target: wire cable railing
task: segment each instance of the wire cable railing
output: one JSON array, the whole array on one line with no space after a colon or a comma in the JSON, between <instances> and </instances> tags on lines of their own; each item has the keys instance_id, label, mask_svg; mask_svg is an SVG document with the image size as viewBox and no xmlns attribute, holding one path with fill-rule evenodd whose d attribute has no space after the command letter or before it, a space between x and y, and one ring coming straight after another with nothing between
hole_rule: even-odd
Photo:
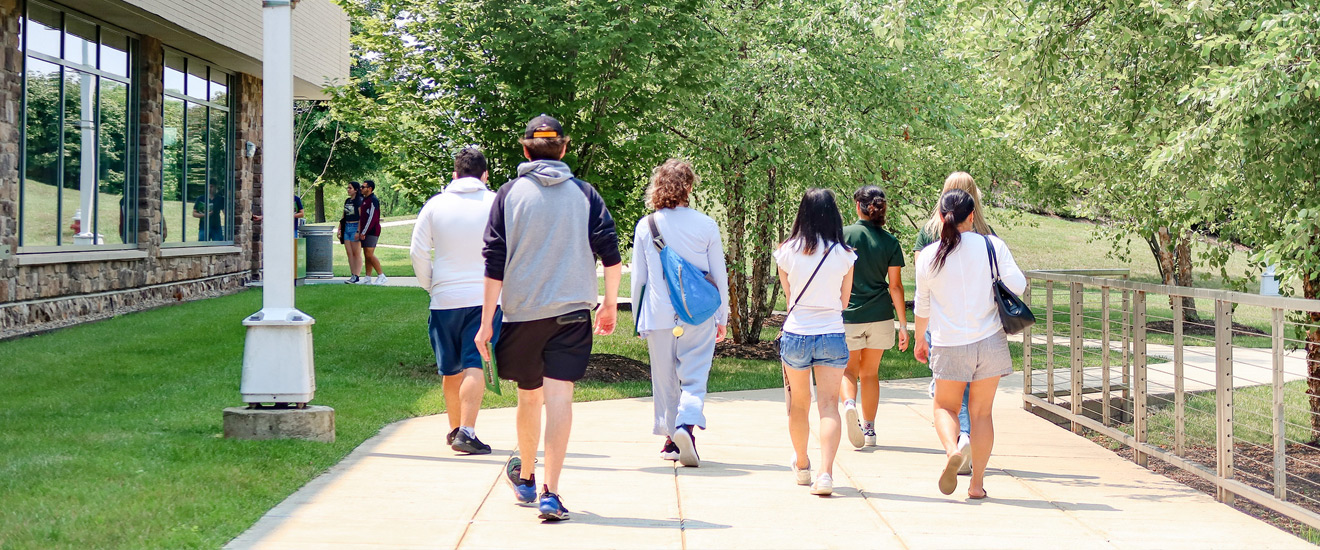
<instances>
[{"instance_id":1,"label":"wire cable railing","mask_svg":"<svg viewBox=\"0 0 1320 550\"><path fill-rule=\"evenodd\" d=\"M1313 323L1320 301L1266 296L1228 291L1133 282L1124 270L1028 271L1028 287L1022 297L1038 314L1038 322L1023 333L1024 408L1059 419L1079 435L1089 430L1131 447L1135 462L1145 467L1152 456L1213 483L1219 501L1230 503L1240 497L1320 530L1320 410L1320 383L1320 325Z\"/></svg>"}]
</instances>

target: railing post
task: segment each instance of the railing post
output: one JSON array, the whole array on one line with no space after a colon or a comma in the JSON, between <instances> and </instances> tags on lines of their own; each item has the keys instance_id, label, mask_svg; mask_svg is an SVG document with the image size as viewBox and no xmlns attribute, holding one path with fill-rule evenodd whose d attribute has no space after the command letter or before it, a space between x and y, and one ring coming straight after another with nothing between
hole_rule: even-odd
<instances>
[{"instance_id":1,"label":"railing post","mask_svg":"<svg viewBox=\"0 0 1320 550\"><path fill-rule=\"evenodd\" d=\"M1111 391L1110 384L1111 366L1110 359L1111 333L1110 320L1109 286L1101 287L1101 300L1102 344L1101 349L1102 375L1101 383L1103 399L1101 406L1102 412L1102 421L1105 426L1112 426L1111 409Z\"/></svg>"},{"instance_id":2,"label":"railing post","mask_svg":"<svg viewBox=\"0 0 1320 550\"><path fill-rule=\"evenodd\" d=\"M1083 394L1084 378L1082 356L1083 351L1082 340L1082 305L1083 295L1081 283L1074 282L1069 284L1070 298L1069 310L1070 314L1070 337L1069 341L1070 355L1070 401L1071 411L1074 419L1081 416L1083 412ZM1070 423L1072 431L1079 434L1082 432L1082 425L1074 421Z\"/></svg>"},{"instance_id":3,"label":"railing post","mask_svg":"<svg viewBox=\"0 0 1320 550\"><path fill-rule=\"evenodd\" d=\"M1272 420L1274 452L1273 461L1274 497L1286 501L1286 423L1284 415L1284 310L1273 307L1271 329L1272 348L1273 416Z\"/></svg>"},{"instance_id":4,"label":"railing post","mask_svg":"<svg viewBox=\"0 0 1320 550\"><path fill-rule=\"evenodd\" d=\"M1234 479L1233 388L1234 384L1233 373L1231 330L1231 303L1219 298L1215 305L1216 388L1216 416L1217 420L1216 441L1216 467L1218 479ZM1217 489L1217 500L1232 505L1235 495L1220 485Z\"/></svg>"},{"instance_id":5,"label":"railing post","mask_svg":"<svg viewBox=\"0 0 1320 550\"><path fill-rule=\"evenodd\" d=\"M1132 291L1124 289L1122 299L1122 371L1123 399L1126 403L1132 399L1131 382L1131 332L1133 327L1131 321L1131 302Z\"/></svg>"},{"instance_id":6,"label":"railing post","mask_svg":"<svg viewBox=\"0 0 1320 550\"><path fill-rule=\"evenodd\" d=\"M1055 403L1054 356L1054 308L1053 306L1054 284L1053 280L1047 281L1046 296L1047 317L1046 322L1046 366L1047 400L1051 404Z\"/></svg>"},{"instance_id":7,"label":"railing post","mask_svg":"<svg viewBox=\"0 0 1320 550\"><path fill-rule=\"evenodd\" d=\"M1177 456L1185 456L1185 412L1184 347L1184 332L1185 310L1182 298L1174 298L1173 302L1174 374L1174 414L1175 418L1174 449Z\"/></svg>"},{"instance_id":8,"label":"railing post","mask_svg":"<svg viewBox=\"0 0 1320 550\"><path fill-rule=\"evenodd\" d=\"M1032 395L1032 356L1033 340L1031 328L1027 327L1023 332L1023 394L1024 398L1023 403L1024 409L1028 411L1032 411L1032 406L1026 402L1025 396ZM1022 296L1024 302L1030 309L1031 305L1031 285L1029 279L1027 286Z\"/></svg>"},{"instance_id":9,"label":"railing post","mask_svg":"<svg viewBox=\"0 0 1320 550\"><path fill-rule=\"evenodd\" d=\"M1133 297L1132 327L1133 331L1133 351L1132 356L1133 372L1134 428L1134 435L1138 445L1134 447L1134 457L1137 463L1144 467L1148 465L1148 455L1143 451L1144 445L1147 441L1147 401L1146 310L1146 292L1136 291Z\"/></svg>"}]
</instances>

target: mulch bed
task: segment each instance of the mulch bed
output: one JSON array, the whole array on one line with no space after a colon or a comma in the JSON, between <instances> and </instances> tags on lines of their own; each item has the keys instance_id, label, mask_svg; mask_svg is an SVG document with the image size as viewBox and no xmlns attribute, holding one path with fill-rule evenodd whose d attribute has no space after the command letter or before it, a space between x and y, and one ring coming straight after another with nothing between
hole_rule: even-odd
<instances>
[{"instance_id":1,"label":"mulch bed","mask_svg":"<svg viewBox=\"0 0 1320 550\"><path fill-rule=\"evenodd\" d=\"M1296 493L1311 499L1320 500L1320 487L1301 481L1320 482L1320 449L1308 444L1292 444L1287 447L1289 501L1319 513L1320 507L1301 499ZM1241 444L1236 446L1235 479L1269 493L1273 491L1272 483L1264 480L1273 480L1273 450L1254 445ZM1302 538L1312 530L1306 525L1238 496L1232 507ZM1197 475L1154 457L1148 457L1148 469L1213 497L1216 492L1213 484ZM1216 461L1215 447L1188 445L1184 457L1190 460L1214 469ZM1128 460L1134 460L1134 450L1098 433L1088 430L1085 436Z\"/></svg>"},{"instance_id":2,"label":"mulch bed","mask_svg":"<svg viewBox=\"0 0 1320 550\"><path fill-rule=\"evenodd\" d=\"M714 356L718 358L732 358L756 360L767 360L778 361L779 356L772 341L765 341L754 344L739 345L727 339L725 342L717 343ZM785 320L785 315L775 314L767 318L764 323L766 327L775 328L782 327Z\"/></svg>"},{"instance_id":3,"label":"mulch bed","mask_svg":"<svg viewBox=\"0 0 1320 550\"><path fill-rule=\"evenodd\" d=\"M1214 336L1215 330L1213 319L1202 319L1198 320L1186 319L1183 325L1184 334L1203 336ZM1256 327L1233 322L1231 327L1234 336L1249 335L1269 336L1269 334ZM1173 320L1162 320L1147 323L1147 329L1172 334L1174 327Z\"/></svg>"},{"instance_id":4,"label":"mulch bed","mask_svg":"<svg viewBox=\"0 0 1320 550\"><path fill-rule=\"evenodd\" d=\"M634 359L614 354L592 354L583 380L607 383L612 383L628 381L643 381L652 379L649 365Z\"/></svg>"}]
</instances>

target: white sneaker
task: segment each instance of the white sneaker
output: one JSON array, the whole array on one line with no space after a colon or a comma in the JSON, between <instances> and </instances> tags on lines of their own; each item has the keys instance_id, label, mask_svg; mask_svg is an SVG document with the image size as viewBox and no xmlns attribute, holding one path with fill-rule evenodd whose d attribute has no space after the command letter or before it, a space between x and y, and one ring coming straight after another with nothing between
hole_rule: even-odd
<instances>
[{"instance_id":1,"label":"white sneaker","mask_svg":"<svg viewBox=\"0 0 1320 550\"><path fill-rule=\"evenodd\" d=\"M958 475L970 475L972 472L972 452L970 446L970 438L965 434L960 433L957 448L963 459L958 471Z\"/></svg>"},{"instance_id":2,"label":"white sneaker","mask_svg":"<svg viewBox=\"0 0 1320 550\"><path fill-rule=\"evenodd\" d=\"M386 275L382 273L376 279L374 283L376 285L382 285L382 286L386 284L388 279L387 279Z\"/></svg>"},{"instance_id":3,"label":"white sneaker","mask_svg":"<svg viewBox=\"0 0 1320 550\"><path fill-rule=\"evenodd\" d=\"M832 494L833 490L832 477L827 473L821 473L814 483L811 486L810 492L814 495L827 496Z\"/></svg>"},{"instance_id":4,"label":"white sneaker","mask_svg":"<svg viewBox=\"0 0 1320 550\"><path fill-rule=\"evenodd\" d=\"M863 428L864 440L865 446L871 447L877 445L877 436L873 425Z\"/></svg>"},{"instance_id":5,"label":"white sneaker","mask_svg":"<svg viewBox=\"0 0 1320 550\"><path fill-rule=\"evenodd\" d=\"M367 285L371 285L373 280L370 276L364 276L360 277L356 284Z\"/></svg>"},{"instance_id":6,"label":"white sneaker","mask_svg":"<svg viewBox=\"0 0 1320 550\"><path fill-rule=\"evenodd\" d=\"M862 429L854 401L846 401L844 409L845 424L849 441L856 448L860 448L865 444Z\"/></svg>"},{"instance_id":7,"label":"white sneaker","mask_svg":"<svg viewBox=\"0 0 1320 550\"><path fill-rule=\"evenodd\" d=\"M806 468L799 469L796 465L797 461L796 457L791 459L790 466L795 475L796 483L799 485L811 485L810 464L809 460Z\"/></svg>"}]
</instances>

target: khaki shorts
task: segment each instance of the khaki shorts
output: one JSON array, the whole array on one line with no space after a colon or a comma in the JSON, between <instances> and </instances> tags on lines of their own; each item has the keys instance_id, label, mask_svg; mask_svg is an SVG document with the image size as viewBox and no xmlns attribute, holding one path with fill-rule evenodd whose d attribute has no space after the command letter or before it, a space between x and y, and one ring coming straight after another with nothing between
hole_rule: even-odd
<instances>
[{"instance_id":1,"label":"khaki shorts","mask_svg":"<svg viewBox=\"0 0 1320 550\"><path fill-rule=\"evenodd\" d=\"M850 351L855 351L863 349L876 349L887 350L893 348L896 340L896 323L893 319L869 323L845 324L845 330L847 346Z\"/></svg>"}]
</instances>

